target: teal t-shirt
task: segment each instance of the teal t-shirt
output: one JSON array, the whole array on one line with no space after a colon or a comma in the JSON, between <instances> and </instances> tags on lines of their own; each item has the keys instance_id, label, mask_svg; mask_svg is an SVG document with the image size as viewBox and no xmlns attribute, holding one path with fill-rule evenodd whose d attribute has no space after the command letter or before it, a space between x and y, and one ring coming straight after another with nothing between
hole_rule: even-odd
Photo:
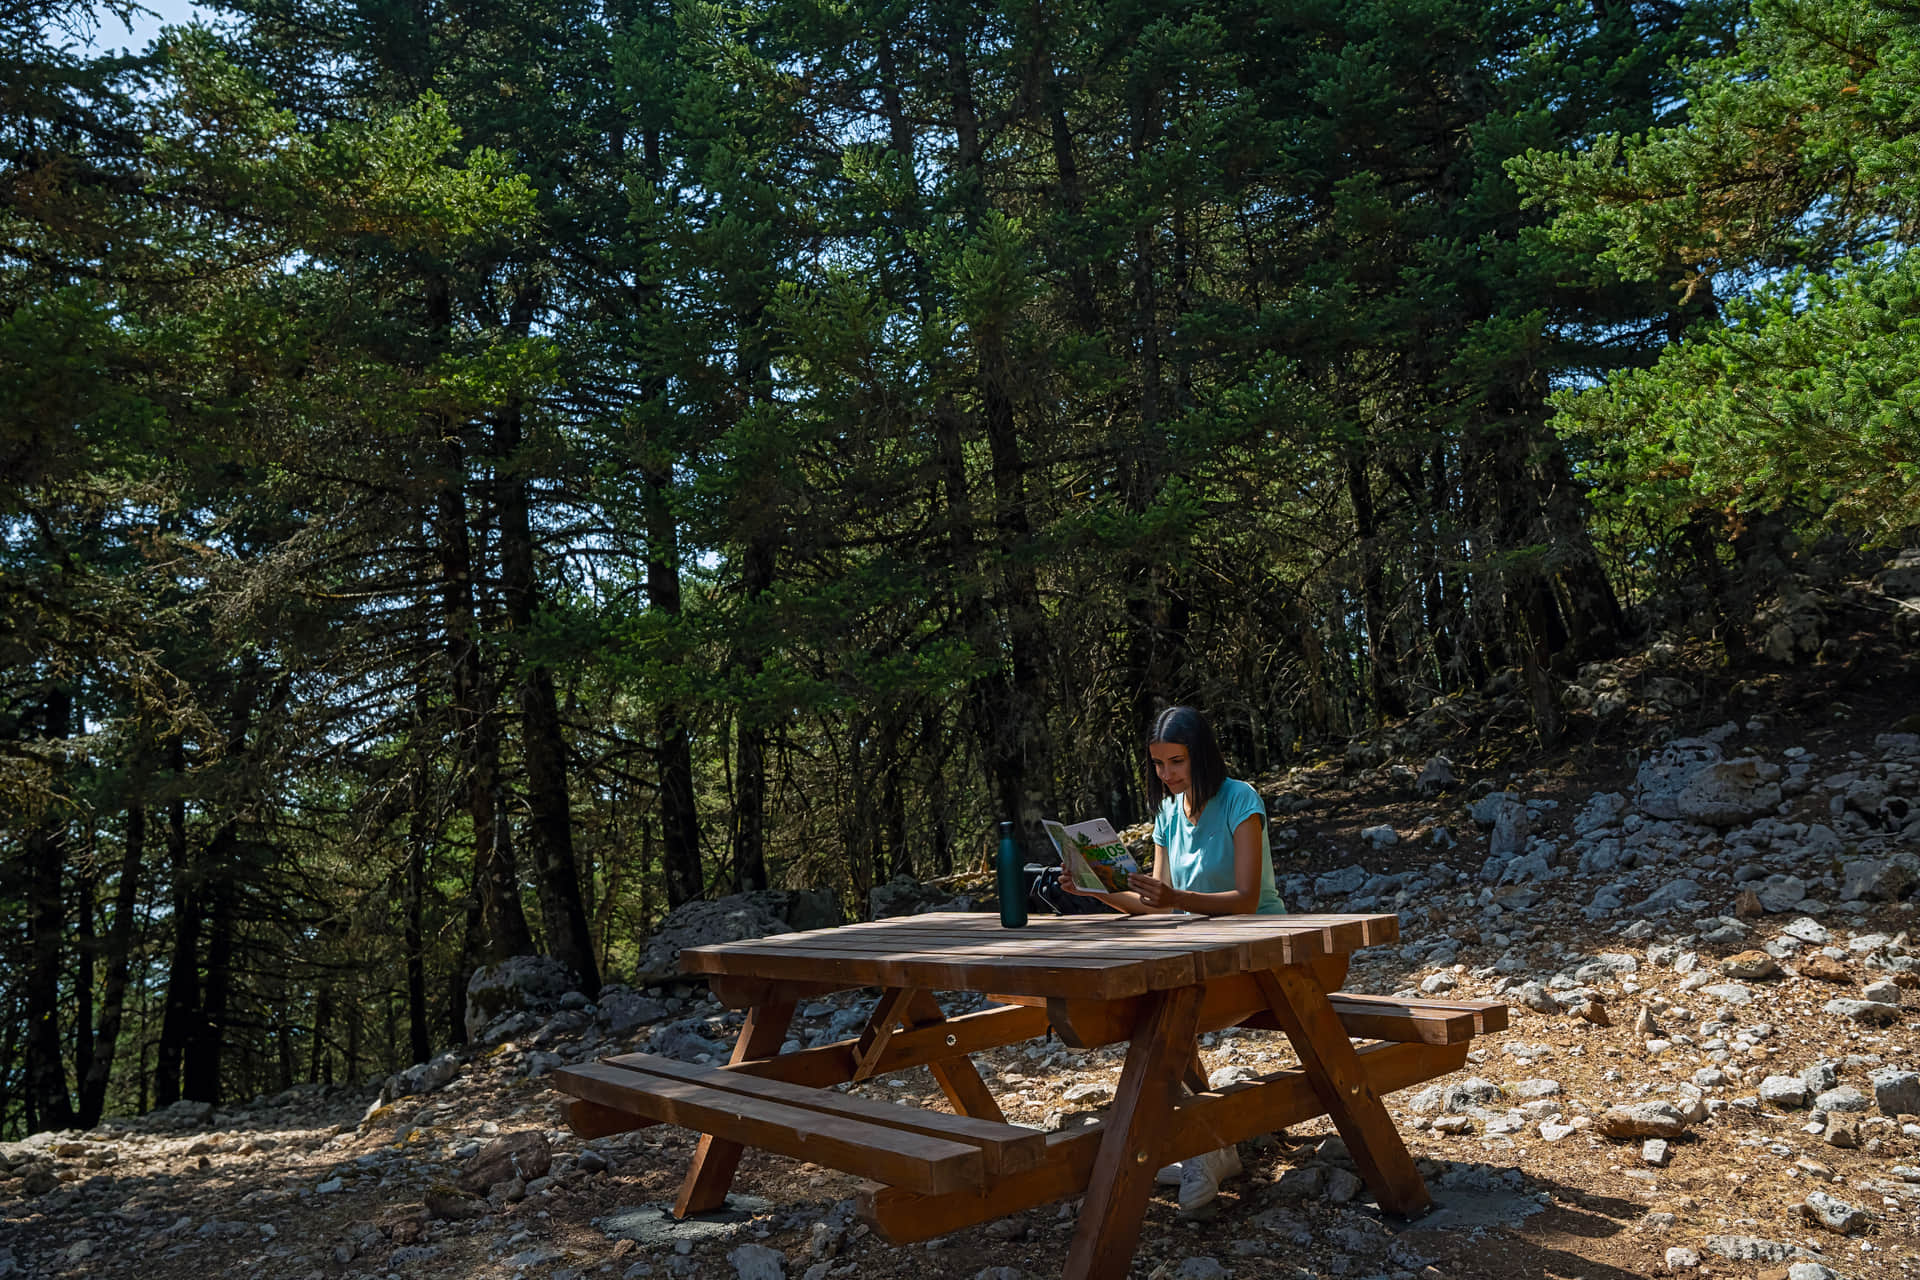
<instances>
[{"instance_id":1,"label":"teal t-shirt","mask_svg":"<svg viewBox=\"0 0 1920 1280\"><path fill-rule=\"evenodd\" d=\"M1265 807L1255 788L1243 781L1228 778L1194 822L1187 819L1180 796L1166 796L1155 818L1153 841L1167 851L1170 884L1177 890L1195 892L1227 892L1235 889L1233 833L1245 819L1258 814L1261 818L1259 914L1282 914L1286 910L1275 888Z\"/></svg>"}]
</instances>

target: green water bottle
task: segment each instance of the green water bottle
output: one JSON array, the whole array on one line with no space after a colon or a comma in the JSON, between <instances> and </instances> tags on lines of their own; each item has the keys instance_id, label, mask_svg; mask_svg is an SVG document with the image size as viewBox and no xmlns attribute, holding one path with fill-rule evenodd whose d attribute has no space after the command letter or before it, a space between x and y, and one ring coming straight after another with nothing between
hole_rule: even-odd
<instances>
[{"instance_id":1,"label":"green water bottle","mask_svg":"<svg viewBox=\"0 0 1920 1280\"><path fill-rule=\"evenodd\" d=\"M996 883L1002 925L1011 929L1027 925L1026 892L1022 869L1022 861L1012 822L1002 822L996 861Z\"/></svg>"}]
</instances>

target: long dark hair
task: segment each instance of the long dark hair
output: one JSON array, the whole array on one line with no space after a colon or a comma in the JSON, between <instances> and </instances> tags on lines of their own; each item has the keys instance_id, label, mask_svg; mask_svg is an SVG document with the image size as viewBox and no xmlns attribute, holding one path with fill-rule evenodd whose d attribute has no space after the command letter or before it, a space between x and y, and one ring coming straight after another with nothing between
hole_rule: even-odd
<instances>
[{"instance_id":1,"label":"long dark hair","mask_svg":"<svg viewBox=\"0 0 1920 1280\"><path fill-rule=\"evenodd\" d=\"M1188 706L1170 706L1158 715L1149 733L1148 745L1173 744L1185 746L1189 753L1189 788L1192 795L1192 811L1197 816L1220 789L1227 776L1226 765L1209 722L1199 710ZM1149 756L1145 768L1145 779L1151 809L1157 811L1168 795Z\"/></svg>"}]
</instances>

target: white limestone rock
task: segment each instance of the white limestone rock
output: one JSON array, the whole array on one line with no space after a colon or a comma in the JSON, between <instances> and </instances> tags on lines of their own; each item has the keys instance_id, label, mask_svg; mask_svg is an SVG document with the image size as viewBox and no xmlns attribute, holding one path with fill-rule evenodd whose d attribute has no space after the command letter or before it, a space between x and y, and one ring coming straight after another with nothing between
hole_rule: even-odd
<instances>
[{"instance_id":1,"label":"white limestone rock","mask_svg":"<svg viewBox=\"0 0 1920 1280\"><path fill-rule=\"evenodd\" d=\"M1669 1103L1658 1099L1615 1105L1602 1115L1597 1123L1602 1134L1615 1139L1655 1137L1670 1138L1679 1136L1689 1126L1686 1118Z\"/></svg>"}]
</instances>

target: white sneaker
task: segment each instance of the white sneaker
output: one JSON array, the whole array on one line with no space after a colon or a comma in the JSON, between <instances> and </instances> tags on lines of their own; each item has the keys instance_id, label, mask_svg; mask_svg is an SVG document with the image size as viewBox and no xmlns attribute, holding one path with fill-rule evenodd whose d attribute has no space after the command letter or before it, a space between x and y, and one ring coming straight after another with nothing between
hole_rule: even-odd
<instances>
[{"instance_id":1,"label":"white sneaker","mask_svg":"<svg viewBox=\"0 0 1920 1280\"><path fill-rule=\"evenodd\" d=\"M1211 1203L1217 1196L1221 1182L1243 1174L1244 1169L1235 1146L1230 1145L1183 1162L1178 1197L1179 1210L1183 1213L1191 1213Z\"/></svg>"},{"instance_id":2,"label":"white sneaker","mask_svg":"<svg viewBox=\"0 0 1920 1280\"><path fill-rule=\"evenodd\" d=\"M1181 1162L1177 1161L1161 1167L1156 1172L1154 1181L1157 1185L1172 1186L1177 1186L1181 1184L1183 1176L1183 1167Z\"/></svg>"}]
</instances>

